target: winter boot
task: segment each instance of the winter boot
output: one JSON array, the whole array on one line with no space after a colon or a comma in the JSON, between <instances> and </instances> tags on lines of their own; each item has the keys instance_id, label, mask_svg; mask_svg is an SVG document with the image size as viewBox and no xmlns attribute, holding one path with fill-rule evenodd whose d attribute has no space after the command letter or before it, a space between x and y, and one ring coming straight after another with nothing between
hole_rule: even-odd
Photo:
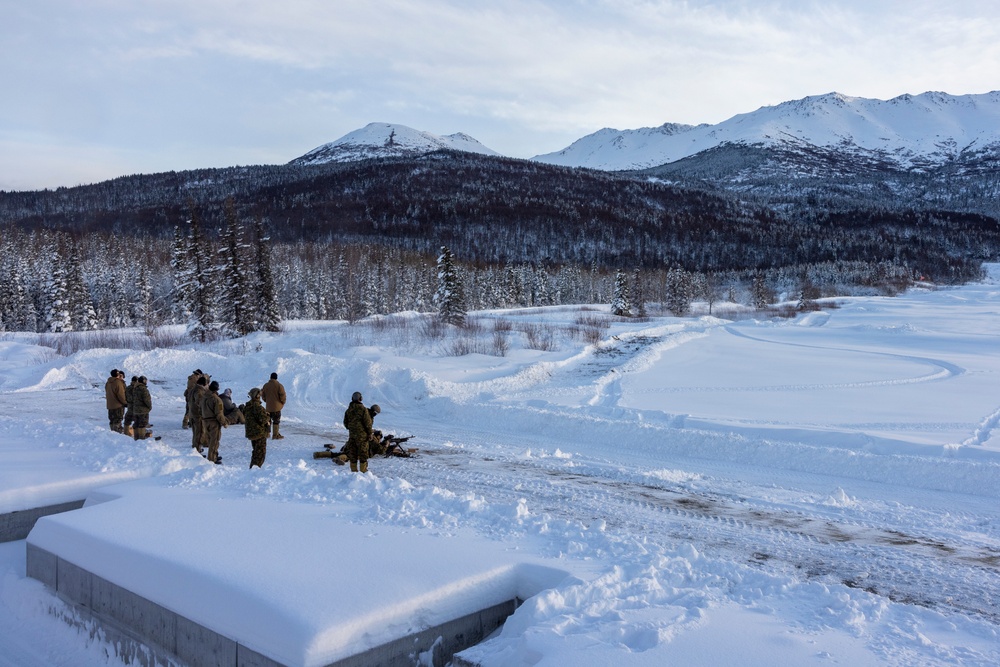
<instances>
[{"instance_id":1,"label":"winter boot","mask_svg":"<svg viewBox=\"0 0 1000 667\"><path fill-rule=\"evenodd\" d=\"M133 429L129 428L129 431L132 431L132 433L134 440L140 440L145 439L146 435L146 428L137 428Z\"/></svg>"},{"instance_id":2,"label":"winter boot","mask_svg":"<svg viewBox=\"0 0 1000 667\"><path fill-rule=\"evenodd\" d=\"M134 437L134 432L133 427L129 425L124 427L124 433L125 435Z\"/></svg>"},{"instance_id":3,"label":"winter boot","mask_svg":"<svg viewBox=\"0 0 1000 667\"><path fill-rule=\"evenodd\" d=\"M285 437L280 434L279 429L279 424L275 423L276 424L272 424L272 439L275 440L283 439Z\"/></svg>"},{"instance_id":4,"label":"winter boot","mask_svg":"<svg viewBox=\"0 0 1000 667\"><path fill-rule=\"evenodd\" d=\"M358 462L356 461L351 461L350 464L350 468L352 472L358 472Z\"/></svg>"},{"instance_id":5,"label":"winter boot","mask_svg":"<svg viewBox=\"0 0 1000 667\"><path fill-rule=\"evenodd\" d=\"M367 461L364 461L360 462L360 472L363 473L367 473L368 471L368 463Z\"/></svg>"}]
</instances>

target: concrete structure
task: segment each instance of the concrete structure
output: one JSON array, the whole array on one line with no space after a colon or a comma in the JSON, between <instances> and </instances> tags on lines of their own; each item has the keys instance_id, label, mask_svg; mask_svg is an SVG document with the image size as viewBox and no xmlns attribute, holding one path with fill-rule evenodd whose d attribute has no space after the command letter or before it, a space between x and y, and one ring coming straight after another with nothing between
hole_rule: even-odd
<instances>
[{"instance_id":1,"label":"concrete structure","mask_svg":"<svg viewBox=\"0 0 1000 667\"><path fill-rule=\"evenodd\" d=\"M111 647L130 663L144 665L213 665L260 667L354 667L446 664L454 654L480 642L498 628L523 600L564 580L570 574L546 560L527 555L517 546L466 534L457 535L368 522L356 507L334 503L275 502L260 498L230 497L202 489L170 488L161 480L140 480L95 491L81 510L39 518L26 542L27 575L45 583L75 609L65 620L103 631Z\"/></svg>"},{"instance_id":2,"label":"concrete structure","mask_svg":"<svg viewBox=\"0 0 1000 667\"><path fill-rule=\"evenodd\" d=\"M98 624L122 661L146 667L179 666L287 667L214 631L91 573L49 552L27 544L27 574L54 589L62 600L74 605L81 619ZM452 660L454 654L479 642L500 626L515 609L519 601L511 600L434 627L399 638L350 657L330 663L327 667L402 667L417 664L417 655L424 654L424 663L442 667Z\"/></svg>"},{"instance_id":3,"label":"concrete structure","mask_svg":"<svg viewBox=\"0 0 1000 667\"><path fill-rule=\"evenodd\" d=\"M84 504L84 500L78 500L41 507L5 513L0 514L0 542L16 541L25 539L28 535L38 519L45 516L81 508Z\"/></svg>"}]
</instances>

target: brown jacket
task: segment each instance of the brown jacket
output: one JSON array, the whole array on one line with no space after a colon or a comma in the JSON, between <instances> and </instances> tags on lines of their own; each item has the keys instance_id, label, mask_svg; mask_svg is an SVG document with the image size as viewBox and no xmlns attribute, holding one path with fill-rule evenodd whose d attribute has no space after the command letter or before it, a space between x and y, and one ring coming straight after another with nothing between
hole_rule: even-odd
<instances>
[{"instance_id":1,"label":"brown jacket","mask_svg":"<svg viewBox=\"0 0 1000 667\"><path fill-rule=\"evenodd\" d=\"M266 409L269 413L280 412L286 402L286 394L283 385L276 379L272 379L263 385L260 395L265 402Z\"/></svg>"},{"instance_id":2,"label":"brown jacket","mask_svg":"<svg viewBox=\"0 0 1000 667\"><path fill-rule=\"evenodd\" d=\"M227 425L227 421L224 415L223 404L220 396L215 392L205 390L201 404L201 417L203 421L214 421L223 427Z\"/></svg>"},{"instance_id":3,"label":"brown jacket","mask_svg":"<svg viewBox=\"0 0 1000 667\"><path fill-rule=\"evenodd\" d=\"M127 402L125 394L125 383L121 378L113 377L109 377L105 385L106 399L106 405L108 410L113 410L127 407Z\"/></svg>"}]
</instances>

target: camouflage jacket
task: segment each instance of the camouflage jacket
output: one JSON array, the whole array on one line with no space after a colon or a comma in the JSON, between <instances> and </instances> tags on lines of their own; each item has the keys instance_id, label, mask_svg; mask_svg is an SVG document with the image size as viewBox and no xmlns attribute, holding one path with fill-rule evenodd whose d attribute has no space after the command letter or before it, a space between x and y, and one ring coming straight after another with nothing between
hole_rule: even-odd
<instances>
[{"instance_id":1,"label":"camouflage jacket","mask_svg":"<svg viewBox=\"0 0 1000 667\"><path fill-rule=\"evenodd\" d=\"M127 386L125 390L125 395L127 406L131 409L133 404L134 398L134 393L137 385L139 384L137 380Z\"/></svg>"},{"instance_id":2,"label":"camouflage jacket","mask_svg":"<svg viewBox=\"0 0 1000 667\"><path fill-rule=\"evenodd\" d=\"M130 402L131 410L136 414L148 414L151 410L152 405L150 393L147 387L141 383L137 383L132 389L132 401Z\"/></svg>"},{"instance_id":3,"label":"camouflage jacket","mask_svg":"<svg viewBox=\"0 0 1000 667\"><path fill-rule=\"evenodd\" d=\"M269 414L261 403L259 398L249 400L244 406L243 409L245 421L245 438L252 440L258 440L267 437L271 423Z\"/></svg>"},{"instance_id":4,"label":"camouflage jacket","mask_svg":"<svg viewBox=\"0 0 1000 667\"><path fill-rule=\"evenodd\" d=\"M343 423L348 430L350 435L350 440L358 443L367 442L372 435L373 429L371 416L362 402L352 402L345 412Z\"/></svg>"}]
</instances>

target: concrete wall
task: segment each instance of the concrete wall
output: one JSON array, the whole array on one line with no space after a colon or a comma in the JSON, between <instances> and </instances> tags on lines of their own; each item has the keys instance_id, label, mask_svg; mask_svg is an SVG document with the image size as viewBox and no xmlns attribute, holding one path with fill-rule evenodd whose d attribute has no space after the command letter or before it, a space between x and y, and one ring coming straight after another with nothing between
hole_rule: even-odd
<instances>
[{"instance_id":1,"label":"concrete wall","mask_svg":"<svg viewBox=\"0 0 1000 667\"><path fill-rule=\"evenodd\" d=\"M26 538L36 522L40 517L73 510L81 508L84 504L83 499L49 506L0 514L0 542L22 540Z\"/></svg>"},{"instance_id":2,"label":"concrete wall","mask_svg":"<svg viewBox=\"0 0 1000 667\"><path fill-rule=\"evenodd\" d=\"M278 663L241 645L236 642L89 572L47 551L27 543L27 575L53 588L62 599L74 605L83 619L95 622L101 626L109 643L124 661L146 667L212 666L241 667L284 667ZM399 639L331 664L326 667L407 667L417 664L417 655L430 652L434 667L444 667L454 654L479 642L499 627L515 609L520 601L512 600L453 621Z\"/></svg>"}]
</instances>

